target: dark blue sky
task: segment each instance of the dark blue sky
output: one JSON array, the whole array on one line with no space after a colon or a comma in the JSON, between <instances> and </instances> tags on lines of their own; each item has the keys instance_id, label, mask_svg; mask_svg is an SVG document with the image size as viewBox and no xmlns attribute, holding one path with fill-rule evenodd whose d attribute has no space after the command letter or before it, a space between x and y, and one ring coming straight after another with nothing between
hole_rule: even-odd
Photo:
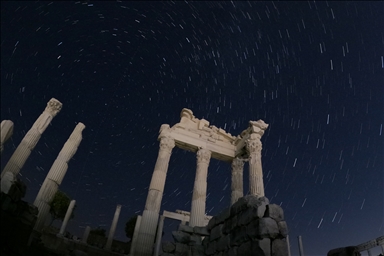
<instances>
[{"instance_id":1,"label":"dark blue sky","mask_svg":"<svg viewBox=\"0 0 384 256\"><path fill-rule=\"evenodd\" d=\"M32 203L53 162L77 123L82 121L86 126L80 146L72 161L60 189L78 202L74 218L67 227L69 231L81 237L85 226L109 228L117 204L123 205L115 238L125 241L124 224L131 216L142 213L158 150L157 135L162 123L173 125L178 122L181 108L190 108L197 118L203 118L235 135L247 128L249 120L262 119L270 125L263 138L263 166L266 195L272 202L282 206L289 226L293 256L298 254L296 236L302 235L306 255L324 255L331 248L359 244L384 234L383 148L384 42L383 2L120 2L7 2L1 1L1 120L10 119L15 123L13 139L7 143L1 161L3 167L25 134L44 109L48 100L54 96L63 103L63 108L45 132L20 174L28 187L26 200ZM190 210L196 158L192 153L175 148L170 162L161 211ZM230 204L230 165L212 160L209 167L207 213L213 216ZM168 220L165 224L166 238L170 240L170 230L176 229L176 223ZM244 174L246 192L248 188L247 169Z\"/></svg>"}]
</instances>

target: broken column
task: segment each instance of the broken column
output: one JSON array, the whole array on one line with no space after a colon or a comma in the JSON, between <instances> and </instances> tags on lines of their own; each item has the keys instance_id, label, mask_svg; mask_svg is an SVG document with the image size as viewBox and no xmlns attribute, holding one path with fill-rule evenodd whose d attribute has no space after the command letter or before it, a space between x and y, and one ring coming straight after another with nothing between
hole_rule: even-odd
<instances>
[{"instance_id":1,"label":"broken column","mask_svg":"<svg viewBox=\"0 0 384 256\"><path fill-rule=\"evenodd\" d=\"M68 167L68 162L73 156L76 152L79 145L82 139L82 132L86 126L79 122L67 141L64 145L58 156L54 162L43 183L33 204L38 207L39 212L35 227L33 228L37 231L41 231L43 227L47 217L49 213L50 206L49 205L53 199L67 171Z\"/></svg>"},{"instance_id":2,"label":"broken column","mask_svg":"<svg viewBox=\"0 0 384 256\"><path fill-rule=\"evenodd\" d=\"M142 217L141 223L137 240L135 248L136 248L134 255L137 256L144 256L151 255L153 249L155 237L156 230L159 214L165 183L169 162L172 150L175 145L174 139L166 137L160 137L160 147L157 159L152 177L146 202ZM164 129L164 124L160 130Z\"/></svg>"},{"instance_id":3,"label":"broken column","mask_svg":"<svg viewBox=\"0 0 384 256\"><path fill-rule=\"evenodd\" d=\"M13 133L13 129L14 125L12 121L8 120L3 120L1 123L1 136L0 153L4 152L3 151L3 146L7 140L11 137Z\"/></svg>"},{"instance_id":4,"label":"broken column","mask_svg":"<svg viewBox=\"0 0 384 256\"><path fill-rule=\"evenodd\" d=\"M36 145L40 138L42 134L46 129L52 120L62 108L62 103L53 98L47 103L47 106L44 111L40 116L35 122L31 128L24 137L6 165L3 170L1 174L2 179L6 172L11 172L15 178L21 170L27 159Z\"/></svg>"},{"instance_id":5,"label":"broken column","mask_svg":"<svg viewBox=\"0 0 384 256\"><path fill-rule=\"evenodd\" d=\"M263 197L264 195L263 173L262 170L261 156L262 144L260 140L265 130L269 126L261 120L256 121L250 121L251 133L249 137L246 141L246 148L248 152L249 156L249 186L250 194L256 196Z\"/></svg>"},{"instance_id":6,"label":"broken column","mask_svg":"<svg viewBox=\"0 0 384 256\"><path fill-rule=\"evenodd\" d=\"M232 162L232 170L231 175L232 173L231 180L231 205L233 205L239 198L243 197L243 173L244 161L238 158L234 158Z\"/></svg>"},{"instance_id":7,"label":"broken column","mask_svg":"<svg viewBox=\"0 0 384 256\"><path fill-rule=\"evenodd\" d=\"M121 209L121 205L117 205L114 216L109 233L107 241L105 248L105 249L110 250L111 248L112 243L114 235L116 228L116 227L119 217Z\"/></svg>"},{"instance_id":8,"label":"broken column","mask_svg":"<svg viewBox=\"0 0 384 256\"><path fill-rule=\"evenodd\" d=\"M200 148L197 153L197 166L195 179L193 193L191 208L190 219L189 226L193 227L196 226L204 226L204 222L206 201L207 182L207 178L208 168L211 156L211 153L208 149Z\"/></svg>"},{"instance_id":9,"label":"broken column","mask_svg":"<svg viewBox=\"0 0 384 256\"><path fill-rule=\"evenodd\" d=\"M69 205L63 221L59 232L59 235L64 235L65 230L69 220L71 216L76 203L76 200L71 200L70 204Z\"/></svg>"},{"instance_id":10,"label":"broken column","mask_svg":"<svg viewBox=\"0 0 384 256\"><path fill-rule=\"evenodd\" d=\"M81 241L84 243L87 243L88 237L90 233L91 228L90 226L86 226L83 236Z\"/></svg>"}]
</instances>

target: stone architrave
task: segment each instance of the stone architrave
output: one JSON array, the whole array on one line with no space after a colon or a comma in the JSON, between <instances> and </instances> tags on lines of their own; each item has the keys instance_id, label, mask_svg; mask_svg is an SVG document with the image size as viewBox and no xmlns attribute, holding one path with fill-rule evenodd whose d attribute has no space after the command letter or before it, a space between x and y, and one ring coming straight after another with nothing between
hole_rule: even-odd
<instances>
[{"instance_id":1,"label":"stone architrave","mask_svg":"<svg viewBox=\"0 0 384 256\"><path fill-rule=\"evenodd\" d=\"M134 255L137 256L144 256L151 255L153 249L157 224L159 216L160 207L162 199L168 167L171 154L174 147L175 143L174 139L167 137L160 137L160 148L149 188L147 199L143 213Z\"/></svg>"},{"instance_id":2,"label":"stone architrave","mask_svg":"<svg viewBox=\"0 0 384 256\"><path fill-rule=\"evenodd\" d=\"M90 226L86 226L83 236L81 241L84 243L87 243L88 237L90 233L91 228Z\"/></svg>"},{"instance_id":3,"label":"stone architrave","mask_svg":"<svg viewBox=\"0 0 384 256\"><path fill-rule=\"evenodd\" d=\"M261 157L262 144L260 140L265 130L269 126L260 120L256 122L251 120L250 123L251 133L249 137L245 142L247 151L249 155L249 186L250 194L255 196L264 197L264 190L263 175Z\"/></svg>"},{"instance_id":4,"label":"stone architrave","mask_svg":"<svg viewBox=\"0 0 384 256\"><path fill-rule=\"evenodd\" d=\"M47 106L44 111L35 122L31 128L24 137L6 165L3 170L1 174L1 179L5 174L7 172L12 172L15 178L17 176L24 165L27 159L36 145L40 138L42 134L46 129L53 119L62 108L62 103L53 98L47 103Z\"/></svg>"},{"instance_id":5,"label":"stone architrave","mask_svg":"<svg viewBox=\"0 0 384 256\"><path fill-rule=\"evenodd\" d=\"M76 203L76 200L71 200L70 204L69 205L65 216L59 232L59 235L64 235L65 230L69 220L71 216Z\"/></svg>"},{"instance_id":6,"label":"stone architrave","mask_svg":"<svg viewBox=\"0 0 384 256\"><path fill-rule=\"evenodd\" d=\"M113 240L114 235L116 228L116 227L119 217L121 209L121 205L117 205L114 216L109 233L107 241L105 248L110 251Z\"/></svg>"},{"instance_id":7,"label":"stone architrave","mask_svg":"<svg viewBox=\"0 0 384 256\"><path fill-rule=\"evenodd\" d=\"M206 149L202 148L197 151L197 166L195 179L192 200L190 218L189 226L193 227L196 226L204 226L204 222L206 201L207 179L208 168L211 156L211 152Z\"/></svg>"},{"instance_id":8,"label":"stone architrave","mask_svg":"<svg viewBox=\"0 0 384 256\"><path fill-rule=\"evenodd\" d=\"M85 125L79 122L60 152L49 171L42 185L34 202L34 204L38 209L39 211L36 223L34 229L37 231L41 231L43 227L48 215L49 215L50 203L53 199L67 171L68 167L68 163L73 156L75 154L82 139L82 132L85 128Z\"/></svg>"},{"instance_id":9,"label":"stone architrave","mask_svg":"<svg viewBox=\"0 0 384 256\"><path fill-rule=\"evenodd\" d=\"M243 197L243 173L244 161L238 158L234 158L231 165L232 166L232 170L231 175L232 173L231 182L231 205L233 205L239 198Z\"/></svg>"},{"instance_id":10,"label":"stone architrave","mask_svg":"<svg viewBox=\"0 0 384 256\"><path fill-rule=\"evenodd\" d=\"M13 129L14 125L12 121L8 120L3 120L1 123L1 136L0 153L4 152L3 151L3 146L8 139L13 135Z\"/></svg>"}]
</instances>

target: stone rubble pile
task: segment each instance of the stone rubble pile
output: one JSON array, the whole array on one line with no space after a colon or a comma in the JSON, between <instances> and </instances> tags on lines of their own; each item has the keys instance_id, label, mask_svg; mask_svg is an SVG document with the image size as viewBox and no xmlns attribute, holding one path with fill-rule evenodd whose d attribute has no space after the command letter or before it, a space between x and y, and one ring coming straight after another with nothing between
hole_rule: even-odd
<instances>
[{"instance_id":1,"label":"stone rubble pile","mask_svg":"<svg viewBox=\"0 0 384 256\"><path fill-rule=\"evenodd\" d=\"M163 256L168 256L172 255L179 256L183 255L202 256L240 256L247 255L270 256L288 256L288 248L286 238L288 234L287 224L284 220L284 214L282 208L275 204L269 204L269 200L265 197L250 196L246 196L241 198L229 208L226 209L216 216L211 219L206 227L192 227L180 225L179 230L172 233L175 243L167 242L163 243Z\"/></svg>"}]
</instances>

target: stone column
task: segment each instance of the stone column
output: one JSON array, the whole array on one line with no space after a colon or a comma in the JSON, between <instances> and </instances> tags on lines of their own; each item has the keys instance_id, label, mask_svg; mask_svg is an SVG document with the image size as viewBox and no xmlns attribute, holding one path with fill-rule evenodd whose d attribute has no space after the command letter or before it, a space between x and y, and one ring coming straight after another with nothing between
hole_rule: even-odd
<instances>
[{"instance_id":1,"label":"stone column","mask_svg":"<svg viewBox=\"0 0 384 256\"><path fill-rule=\"evenodd\" d=\"M239 198L243 197L243 173L244 161L238 158L234 158L232 162L232 170L231 175L232 173L231 182L231 205L233 205Z\"/></svg>"},{"instance_id":2,"label":"stone column","mask_svg":"<svg viewBox=\"0 0 384 256\"><path fill-rule=\"evenodd\" d=\"M90 233L91 228L90 226L86 226L83 236L81 241L84 243L87 243L88 237Z\"/></svg>"},{"instance_id":3,"label":"stone column","mask_svg":"<svg viewBox=\"0 0 384 256\"><path fill-rule=\"evenodd\" d=\"M13 129L14 125L12 121L8 120L3 120L1 123L1 136L0 153L4 152L3 151L3 146L7 140L11 137L13 133Z\"/></svg>"},{"instance_id":4,"label":"stone column","mask_svg":"<svg viewBox=\"0 0 384 256\"><path fill-rule=\"evenodd\" d=\"M149 190L143 214L136 245L136 250L134 254L136 256L148 256L152 254L153 250L154 243L156 230L159 214L162 199L168 167L171 154L172 150L175 145L174 139L167 137L160 137L160 148L149 188Z\"/></svg>"},{"instance_id":5,"label":"stone column","mask_svg":"<svg viewBox=\"0 0 384 256\"><path fill-rule=\"evenodd\" d=\"M211 151L203 148L200 148L197 153L197 167L194 185L191 209L189 226L193 227L196 226L204 226L204 222L206 201L207 182L207 178L208 168L211 156Z\"/></svg>"},{"instance_id":6,"label":"stone column","mask_svg":"<svg viewBox=\"0 0 384 256\"><path fill-rule=\"evenodd\" d=\"M107 241L105 248L110 251L113 240L114 235L116 228L116 227L119 217L121 209L121 205L117 205L114 216L109 233Z\"/></svg>"},{"instance_id":7,"label":"stone column","mask_svg":"<svg viewBox=\"0 0 384 256\"><path fill-rule=\"evenodd\" d=\"M76 200L71 200L71 201L67 210L66 214L62 223L62 225L59 232L59 235L63 235L65 231L66 227L71 216L76 203Z\"/></svg>"},{"instance_id":8,"label":"stone column","mask_svg":"<svg viewBox=\"0 0 384 256\"><path fill-rule=\"evenodd\" d=\"M49 213L50 206L49 205L53 199L67 171L68 167L68 162L73 156L76 152L79 145L82 139L82 132L86 126L82 123L78 123L74 130L60 152L49 171L42 185L34 202L34 205L37 206L39 211L36 223L34 229L37 231L41 231L43 227L47 217Z\"/></svg>"},{"instance_id":9,"label":"stone column","mask_svg":"<svg viewBox=\"0 0 384 256\"><path fill-rule=\"evenodd\" d=\"M164 222L165 217L162 214L159 219L159 223L157 229L156 241L155 246L155 251L154 256L159 256L161 243L162 237L163 228Z\"/></svg>"},{"instance_id":10,"label":"stone column","mask_svg":"<svg viewBox=\"0 0 384 256\"><path fill-rule=\"evenodd\" d=\"M31 128L27 133L11 157L7 164L4 168L1 174L1 179L5 174L6 172L10 172L14 174L15 179L29 156L39 140L42 134L46 129L52 120L62 108L62 103L53 98L47 103L47 106L44 111L40 116L35 122Z\"/></svg>"},{"instance_id":11,"label":"stone column","mask_svg":"<svg viewBox=\"0 0 384 256\"><path fill-rule=\"evenodd\" d=\"M130 251L129 255L132 256L134 256L134 254L136 246L137 239L140 227L141 221L141 217L143 216L138 215L136 221L136 222L132 239Z\"/></svg>"}]
</instances>

